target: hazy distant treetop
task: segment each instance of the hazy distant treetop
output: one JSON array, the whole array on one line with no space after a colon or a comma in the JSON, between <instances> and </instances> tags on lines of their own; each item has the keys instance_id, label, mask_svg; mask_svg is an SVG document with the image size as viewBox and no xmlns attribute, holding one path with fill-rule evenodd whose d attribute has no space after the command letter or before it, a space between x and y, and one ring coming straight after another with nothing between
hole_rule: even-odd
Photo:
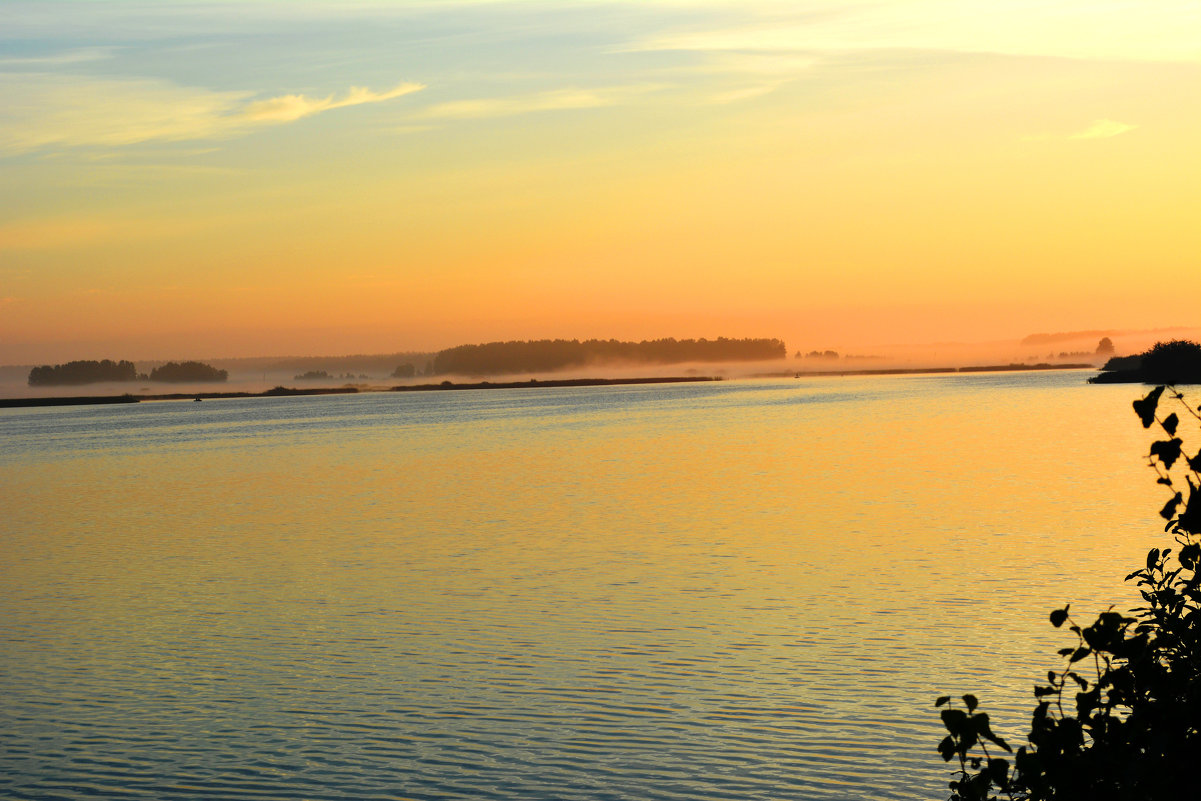
<instances>
[{"instance_id":1,"label":"hazy distant treetop","mask_svg":"<svg viewBox=\"0 0 1201 801\"><path fill-rule=\"evenodd\" d=\"M194 361L188 361L180 363L169 362L151 370L149 377L151 381L180 383L191 382L223 382L227 380L229 373L225 370L220 370L209 365Z\"/></svg>"},{"instance_id":2,"label":"hazy distant treetop","mask_svg":"<svg viewBox=\"0 0 1201 801\"><path fill-rule=\"evenodd\" d=\"M1096 354L1101 355L1113 355L1115 352L1115 348L1112 340L1108 337L1103 337L1099 342L1096 349Z\"/></svg>"},{"instance_id":3,"label":"hazy distant treetop","mask_svg":"<svg viewBox=\"0 0 1201 801\"><path fill-rule=\"evenodd\" d=\"M615 340L548 340L497 342L459 346L441 351L434 358L432 371L439 374L452 373L475 375L550 371L592 364L614 363L665 364L688 362L756 361L784 358L786 354L785 344L779 339L690 339L680 340L667 339L626 342Z\"/></svg>"},{"instance_id":4,"label":"hazy distant treetop","mask_svg":"<svg viewBox=\"0 0 1201 801\"><path fill-rule=\"evenodd\" d=\"M1028 335L1021 340L1021 345L1039 345L1085 339L1090 339L1100 336L1107 336L1113 332L1098 330L1081 331L1046 333L1039 333Z\"/></svg>"},{"instance_id":5,"label":"hazy distant treetop","mask_svg":"<svg viewBox=\"0 0 1201 801\"><path fill-rule=\"evenodd\" d=\"M133 362L123 360L118 363L108 359L100 361L74 361L59 365L34 367L30 372L27 383L31 386L76 385L101 382L120 381L134 381L138 378L135 366Z\"/></svg>"}]
</instances>

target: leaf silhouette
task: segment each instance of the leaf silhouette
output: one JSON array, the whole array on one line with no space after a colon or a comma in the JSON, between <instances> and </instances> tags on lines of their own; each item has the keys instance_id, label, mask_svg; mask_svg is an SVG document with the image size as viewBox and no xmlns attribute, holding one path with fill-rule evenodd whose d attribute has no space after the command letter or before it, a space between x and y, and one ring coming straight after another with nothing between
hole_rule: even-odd
<instances>
[{"instance_id":1,"label":"leaf silhouette","mask_svg":"<svg viewBox=\"0 0 1201 801\"><path fill-rule=\"evenodd\" d=\"M1176 522L1178 527L1189 534L1201 534L1201 491L1190 482L1190 491L1188 504Z\"/></svg>"},{"instance_id":2,"label":"leaf silhouette","mask_svg":"<svg viewBox=\"0 0 1201 801\"><path fill-rule=\"evenodd\" d=\"M1178 438L1154 442L1151 446L1150 453L1151 457L1158 457L1169 471L1175 462L1181 455L1182 440Z\"/></svg>"},{"instance_id":3,"label":"leaf silhouette","mask_svg":"<svg viewBox=\"0 0 1201 801\"><path fill-rule=\"evenodd\" d=\"M1160 512L1160 516L1169 521L1173 519L1176 513L1176 509L1183 500L1181 492L1177 492L1172 499L1167 502Z\"/></svg>"},{"instance_id":4,"label":"leaf silhouette","mask_svg":"<svg viewBox=\"0 0 1201 801\"><path fill-rule=\"evenodd\" d=\"M1164 386L1159 386L1154 389L1144 398L1133 402L1133 406L1141 421L1144 428L1149 428L1155 417L1155 413L1160 395L1162 394L1165 388Z\"/></svg>"}]
</instances>

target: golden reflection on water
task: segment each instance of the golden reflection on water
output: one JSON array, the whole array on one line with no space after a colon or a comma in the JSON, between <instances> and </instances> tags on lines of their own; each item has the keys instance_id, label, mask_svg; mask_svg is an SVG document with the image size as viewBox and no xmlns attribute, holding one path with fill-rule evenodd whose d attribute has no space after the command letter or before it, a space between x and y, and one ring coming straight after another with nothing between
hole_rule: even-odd
<instances>
[{"instance_id":1,"label":"golden reflection on water","mask_svg":"<svg viewBox=\"0 0 1201 801\"><path fill-rule=\"evenodd\" d=\"M429 754L423 738L467 743L488 761L557 748L558 793L588 797L587 781L609 757L627 766L621 797L677 793L649 764L671 772L702 759L701 779L678 786L682 798L741 786L751 771L769 796L797 781L810 797L843 797L849 785L905 799L945 786L925 708L939 692L975 691L1002 713L1010 737L1027 721L1032 681L1053 664L1060 640L1045 622L1048 609L1068 601L1085 613L1133 599L1120 580L1158 537L1159 494L1142 459L1149 440L1129 408L1138 388L1084 386L1082 374L773 381L690 387L521 391L150 405L98 413L92 427L70 430L71 409L3 419L18 446L0 461L5 510L3 601L11 642L2 655L8 683L42 712L63 691L84 707L103 694L123 722L175 720L174 742L205 748L213 733L304 725L317 734L379 726L331 751L353 766L355 750L385 734L407 744L391 757L393 767ZM543 798L529 767L477 769L482 786L516 776L512 791ZM439 777L437 797L480 794L469 778ZM689 750L700 736L713 765ZM759 752L770 753L771 770L752 767ZM236 764L242 744L217 759Z\"/></svg>"}]
</instances>

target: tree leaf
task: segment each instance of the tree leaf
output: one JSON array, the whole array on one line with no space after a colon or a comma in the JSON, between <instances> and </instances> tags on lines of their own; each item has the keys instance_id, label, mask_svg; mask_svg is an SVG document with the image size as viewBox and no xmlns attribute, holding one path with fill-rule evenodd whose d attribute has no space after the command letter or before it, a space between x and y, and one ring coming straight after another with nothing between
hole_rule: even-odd
<instances>
[{"instance_id":1,"label":"tree leaf","mask_svg":"<svg viewBox=\"0 0 1201 801\"><path fill-rule=\"evenodd\" d=\"M938 744L938 751L945 761L949 761L955 753L955 744L953 738L948 735Z\"/></svg>"},{"instance_id":2,"label":"tree leaf","mask_svg":"<svg viewBox=\"0 0 1201 801\"><path fill-rule=\"evenodd\" d=\"M1139 417L1144 428L1149 428L1155 418L1155 413L1158 401L1160 396L1164 390L1164 386L1159 386L1154 389L1144 398L1133 402L1133 406L1136 413Z\"/></svg>"},{"instance_id":3,"label":"tree leaf","mask_svg":"<svg viewBox=\"0 0 1201 801\"><path fill-rule=\"evenodd\" d=\"M1056 609L1050 613L1050 621L1054 627L1058 628L1061 627L1068 617L1068 607L1061 609Z\"/></svg>"},{"instance_id":4,"label":"tree leaf","mask_svg":"<svg viewBox=\"0 0 1201 801\"><path fill-rule=\"evenodd\" d=\"M939 714L944 725L952 735L959 734L967 717L964 711L956 709L945 709Z\"/></svg>"},{"instance_id":5,"label":"tree leaf","mask_svg":"<svg viewBox=\"0 0 1201 801\"><path fill-rule=\"evenodd\" d=\"M1159 513L1164 519L1170 521L1175 517L1176 509L1183 499L1182 493L1177 492L1172 499L1168 501Z\"/></svg>"},{"instance_id":6,"label":"tree leaf","mask_svg":"<svg viewBox=\"0 0 1201 801\"><path fill-rule=\"evenodd\" d=\"M1179 423L1179 419L1176 413L1172 413L1162 421L1161 425L1170 436L1174 436L1176 432Z\"/></svg>"},{"instance_id":7,"label":"tree leaf","mask_svg":"<svg viewBox=\"0 0 1201 801\"><path fill-rule=\"evenodd\" d=\"M1178 438L1154 442L1151 446L1150 451L1150 456L1159 458L1164 465L1166 469L1170 470L1175 462L1181 455L1182 440Z\"/></svg>"}]
</instances>

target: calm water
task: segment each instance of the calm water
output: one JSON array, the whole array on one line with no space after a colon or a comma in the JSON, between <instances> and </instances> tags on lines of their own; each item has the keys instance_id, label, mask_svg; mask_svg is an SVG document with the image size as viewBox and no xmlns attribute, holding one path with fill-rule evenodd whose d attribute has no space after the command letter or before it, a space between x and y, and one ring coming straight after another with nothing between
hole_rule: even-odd
<instances>
[{"instance_id":1,"label":"calm water","mask_svg":"<svg viewBox=\"0 0 1201 801\"><path fill-rule=\"evenodd\" d=\"M1018 741L1033 705L1029 690L1066 641L1045 622L1048 610L1067 601L1088 613L1132 600L1121 580L1163 536L1156 513L1163 500L1142 458L1149 440L1129 408L1139 388L1087 386L1073 373L762 381L713 384L235 400L0 411L0 795L17 798L774 799L944 798L948 773L933 749L941 736L932 701L940 693L979 693L1003 733Z\"/></svg>"}]
</instances>

